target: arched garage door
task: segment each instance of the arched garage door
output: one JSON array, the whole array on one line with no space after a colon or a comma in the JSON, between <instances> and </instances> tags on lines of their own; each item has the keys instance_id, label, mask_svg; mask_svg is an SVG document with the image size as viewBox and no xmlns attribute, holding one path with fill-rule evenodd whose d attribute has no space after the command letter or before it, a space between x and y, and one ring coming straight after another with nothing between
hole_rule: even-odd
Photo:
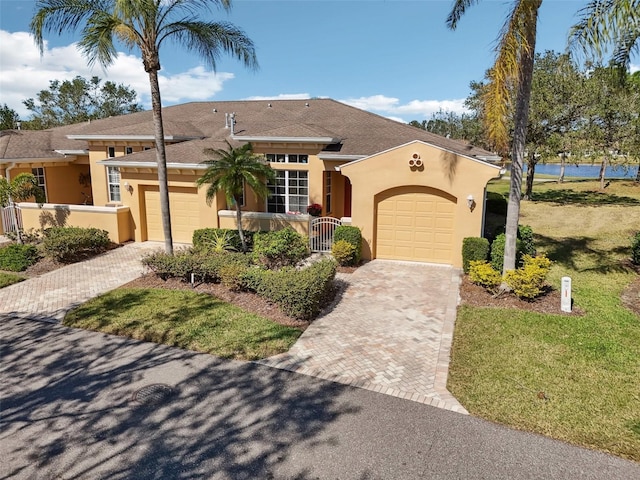
<instances>
[{"instance_id":1,"label":"arched garage door","mask_svg":"<svg viewBox=\"0 0 640 480\"><path fill-rule=\"evenodd\" d=\"M377 205L376 222L376 257L383 259L405 260L448 264L452 262L456 202L455 198L440 191L423 187L404 187L385 192L376 196Z\"/></svg>"},{"instance_id":2,"label":"arched garage door","mask_svg":"<svg viewBox=\"0 0 640 480\"><path fill-rule=\"evenodd\" d=\"M199 207L197 189L191 188L169 187L169 194L173 241L178 242L191 243L192 239L193 231L200 228ZM153 188L145 191L145 204L147 235L147 240L164 241L164 237L160 207L160 198L158 188Z\"/></svg>"}]
</instances>

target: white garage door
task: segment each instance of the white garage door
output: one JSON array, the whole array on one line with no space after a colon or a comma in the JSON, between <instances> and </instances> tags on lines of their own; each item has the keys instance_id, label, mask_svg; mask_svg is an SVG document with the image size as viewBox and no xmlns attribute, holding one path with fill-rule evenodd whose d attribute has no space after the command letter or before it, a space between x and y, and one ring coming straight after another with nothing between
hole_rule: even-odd
<instances>
[{"instance_id":1,"label":"white garage door","mask_svg":"<svg viewBox=\"0 0 640 480\"><path fill-rule=\"evenodd\" d=\"M197 192L196 188L182 188L170 187L169 192L173 242L178 242L191 243L192 239L193 231L200 228L199 208ZM164 238L160 208L160 198L158 190L145 190L145 196L146 216L147 236L148 240L160 241L164 241Z\"/></svg>"},{"instance_id":2,"label":"white garage door","mask_svg":"<svg viewBox=\"0 0 640 480\"><path fill-rule=\"evenodd\" d=\"M455 204L453 200L429 193L419 193L403 193L382 199L377 206L377 223L376 258L451 264L455 219Z\"/></svg>"}]
</instances>

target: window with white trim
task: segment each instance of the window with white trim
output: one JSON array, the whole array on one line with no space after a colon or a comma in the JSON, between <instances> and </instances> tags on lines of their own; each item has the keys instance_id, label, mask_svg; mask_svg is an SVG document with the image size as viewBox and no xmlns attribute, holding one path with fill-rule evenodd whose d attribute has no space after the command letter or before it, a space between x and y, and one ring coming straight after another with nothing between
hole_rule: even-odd
<instances>
[{"instance_id":1,"label":"window with white trim","mask_svg":"<svg viewBox=\"0 0 640 480\"><path fill-rule=\"evenodd\" d=\"M133 147L129 146L128 146L126 147L125 148L125 154L128 155L133 153Z\"/></svg>"},{"instance_id":2,"label":"window with white trim","mask_svg":"<svg viewBox=\"0 0 640 480\"><path fill-rule=\"evenodd\" d=\"M120 172L118 167L107 167L107 178L109 197L109 202L121 202L120 181Z\"/></svg>"},{"instance_id":3,"label":"window with white trim","mask_svg":"<svg viewBox=\"0 0 640 480\"><path fill-rule=\"evenodd\" d=\"M306 209L308 205L308 171L284 170L276 170L275 181L268 181L269 196L267 200L267 211L270 213L306 213Z\"/></svg>"},{"instance_id":4,"label":"window with white trim","mask_svg":"<svg viewBox=\"0 0 640 480\"><path fill-rule=\"evenodd\" d=\"M38 167L36 168L32 168L32 173L36 179L38 187L42 189L45 199L45 203L47 202L46 181L45 175L45 171L44 167Z\"/></svg>"},{"instance_id":5,"label":"window with white trim","mask_svg":"<svg viewBox=\"0 0 640 480\"><path fill-rule=\"evenodd\" d=\"M275 163L284 163L307 164L308 162L308 155L298 154L266 154L265 156L268 162Z\"/></svg>"},{"instance_id":6,"label":"window with white trim","mask_svg":"<svg viewBox=\"0 0 640 480\"><path fill-rule=\"evenodd\" d=\"M114 158L115 156L115 148L114 146L111 146L107 147L107 157L110 158Z\"/></svg>"},{"instance_id":7,"label":"window with white trim","mask_svg":"<svg viewBox=\"0 0 640 480\"><path fill-rule=\"evenodd\" d=\"M327 213L332 211L331 207L332 193L332 172L328 171L325 171L325 209Z\"/></svg>"}]
</instances>

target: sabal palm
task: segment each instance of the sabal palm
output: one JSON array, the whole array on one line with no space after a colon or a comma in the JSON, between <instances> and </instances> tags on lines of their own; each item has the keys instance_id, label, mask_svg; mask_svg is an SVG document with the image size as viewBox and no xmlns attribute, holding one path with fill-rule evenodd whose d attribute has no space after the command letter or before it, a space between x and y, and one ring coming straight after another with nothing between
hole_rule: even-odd
<instances>
[{"instance_id":1,"label":"sabal palm","mask_svg":"<svg viewBox=\"0 0 640 480\"><path fill-rule=\"evenodd\" d=\"M206 149L205 154L215 157L202 163L209 165L204 173L196 182L199 187L209 183L206 193L207 205L211 204L219 191L224 192L227 198L228 204L235 204L237 225L243 251L247 250L246 242L242 228L242 214L241 205L245 184L260 198L265 198L270 193L264 180L271 180L275 179L275 173L265 161L263 156L254 154L252 144L248 143L236 148L227 141L228 149Z\"/></svg>"},{"instance_id":2,"label":"sabal palm","mask_svg":"<svg viewBox=\"0 0 640 480\"><path fill-rule=\"evenodd\" d=\"M11 206L11 211L12 221L16 227L17 239L18 243L22 243L22 238L20 230L18 227L17 208L15 202L26 201L34 197L38 204L42 205L45 200L45 195L43 189L38 184L36 177L30 173L21 173L11 180L0 176L0 207Z\"/></svg>"},{"instance_id":3,"label":"sabal palm","mask_svg":"<svg viewBox=\"0 0 640 480\"><path fill-rule=\"evenodd\" d=\"M610 50L612 62L626 70L629 65L632 53L640 53L640 0L592 0L583 8L579 12L580 20L572 28L570 32L570 45L575 49L579 47L588 55L592 54L597 60L601 60L606 52Z\"/></svg>"},{"instance_id":4,"label":"sabal palm","mask_svg":"<svg viewBox=\"0 0 640 480\"><path fill-rule=\"evenodd\" d=\"M161 68L159 52L162 45L171 40L187 50L196 52L213 70L221 53L230 54L251 68L257 68L255 49L252 41L239 29L230 23L201 20L201 16L210 13L212 7L230 10L232 0L38 0L36 13L32 19L30 28L42 53L45 33L52 32L59 34L80 29L82 34L77 45L92 66L96 61L105 67L112 63L117 55L116 42L121 42L130 50L140 50L144 67L149 76L152 104L162 219L166 251L171 254L173 250L168 192L166 158L158 72Z\"/></svg>"},{"instance_id":5,"label":"sabal palm","mask_svg":"<svg viewBox=\"0 0 640 480\"><path fill-rule=\"evenodd\" d=\"M506 151L508 143L508 116L511 105L515 102L515 111L511 149L512 164L510 190L505 231L506 239L504 258L504 271L516 269L516 246L522 187L522 176L532 78L533 72L538 12L543 0L516 0L500 33L496 49L496 60L489 73L489 82L484 94L484 121L489 137L496 149ZM455 29L460 19L469 7L480 0L456 0L447 20L448 28Z\"/></svg>"}]
</instances>

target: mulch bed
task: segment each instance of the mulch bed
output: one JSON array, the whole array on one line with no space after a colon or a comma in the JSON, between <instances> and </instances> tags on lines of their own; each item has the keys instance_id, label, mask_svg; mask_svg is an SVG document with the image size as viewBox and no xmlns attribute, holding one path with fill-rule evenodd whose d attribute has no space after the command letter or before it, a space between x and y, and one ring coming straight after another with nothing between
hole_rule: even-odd
<instances>
[{"instance_id":1,"label":"mulch bed","mask_svg":"<svg viewBox=\"0 0 640 480\"><path fill-rule=\"evenodd\" d=\"M543 295L531 301L526 301L518 298L512 294L503 294L496 297L483 288L470 282L467 276L463 276L460 289L460 293L462 304L481 307L487 307L510 308L549 314L574 315L582 315L583 313L579 308L573 307L571 314L560 311L561 295L558 290L550 289Z\"/></svg>"}]
</instances>

